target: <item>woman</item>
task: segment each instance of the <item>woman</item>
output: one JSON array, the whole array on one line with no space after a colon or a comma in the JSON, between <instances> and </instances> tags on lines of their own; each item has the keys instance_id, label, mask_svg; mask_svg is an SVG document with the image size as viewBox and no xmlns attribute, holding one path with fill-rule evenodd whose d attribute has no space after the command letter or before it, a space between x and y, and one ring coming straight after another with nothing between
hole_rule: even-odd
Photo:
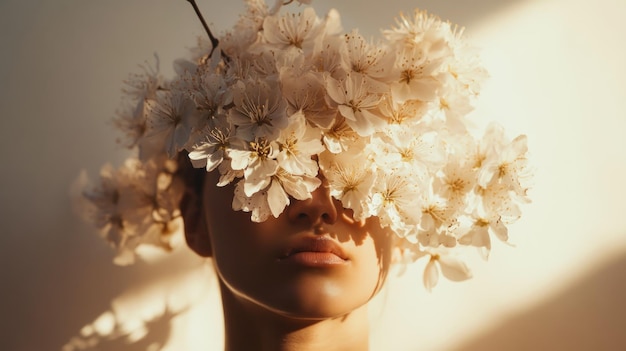
<instances>
[{"instance_id":1,"label":"woman","mask_svg":"<svg viewBox=\"0 0 626 351\"><path fill-rule=\"evenodd\" d=\"M526 200L527 163L525 135L509 141L500 127L490 126L480 141L470 135L465 119L485 73L461 37L461 32L425 12L416 11L412 17L402 16L379 43L368 42L355 30L343 35L336 10L319 19L311 7L295 14L280 14L281 0L270 10L263 1L249 0L247 11L233 29L217 40L206 27L211 45L201 44L192 60L177 62L177 77L167 81L150 68L128 81L130 102L115 122L125 134L128 145L139 150L139 158L128 161L120 170L104 169L101 185L85 193L92 218L119 252L118 263L130 263L139 245L168 247L182 220L188 244L196 253L213 259L219 276L225 315L227 349L367 349L367 304L383 285L395 248L406 263L428 257L423 281L428 290L437 284L439 273L456 282L471 277L468 269L455 255L464 248L477 247L483 255L489 254L491 235L507 241L507 225L520 217L518 203Z\"/></svg>"}]
</instances>

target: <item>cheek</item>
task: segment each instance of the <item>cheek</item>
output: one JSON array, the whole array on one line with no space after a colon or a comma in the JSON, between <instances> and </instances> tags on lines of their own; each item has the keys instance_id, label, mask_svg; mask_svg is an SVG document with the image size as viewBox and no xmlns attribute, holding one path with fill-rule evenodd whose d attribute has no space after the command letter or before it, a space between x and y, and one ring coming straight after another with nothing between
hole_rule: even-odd
<instances>
[{"instance_id":1,"label":"cheek","mask_svg":"<svg viewBox=\"0 0 626 351\"><path fill-rule=\"evenodd\" d=\"M389 266L391 255L391 246L386 244L384 240L377 240L368 235L356 249L354 264L354 274L351 278L352 290L352 294L359 295L362 299L367 298L368 300L374 296L380 289L384 283Z\"/></svg>"},{"instance_id":2,"label":"cheek","mask_svg":"<svg viewBox=\"0 0 626 351\"><path fill-rule=\"evenodd\" d=\"M245 290L255 286L262 286L267 274L268 267L272 265L276 237L273 235L275 231L271 224L267 222L260 224L252 223L248 213L237 211L225 207L221 209L211 208L207 214L207 225L212 244L214 264L222 280L234 290Z\"/></svg>"},{"instance_id":3,"label":"cheek","mask_svg":"<svg viewBox=\"0 0 626 351\"><path fill-rule=\"evenodd\" d=\"M267 255L272 239L271 234L274 232L268 222L260 224L251 222L249 213L232 210L231 205L233 193L232 187L228 186L223 188L217 187L212 183L206 182L205 186L204 199L206 199L204 207L204 213L212 248L212 257L220 278L230 285L239 286L246 281L251 281L245 285L259 284L261 278L259 274L254 274L255 268Z\"/></svg>"}]
</instances>

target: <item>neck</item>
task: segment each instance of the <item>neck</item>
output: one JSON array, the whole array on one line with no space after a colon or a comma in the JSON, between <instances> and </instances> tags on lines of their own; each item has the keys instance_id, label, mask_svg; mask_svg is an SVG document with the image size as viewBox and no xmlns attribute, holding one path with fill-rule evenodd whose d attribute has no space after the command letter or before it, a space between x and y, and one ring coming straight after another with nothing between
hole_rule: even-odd
<instances>
[{"instance_id":1,"label":"neck","mask_svg":"<svg viewBox=\"0 0 626 351\"><path fill-rule=\"evenodd\" d=\"M368 350L369 324L367 316L367 306L363 306L346 315L327 319L316 320L292 318L273 312L235 295L220 282L221 293L224 312L225 334L225 351L255 350L266 351L272 350L287 351L327 350L331 351Z\"/></svg>"}]
</instances>

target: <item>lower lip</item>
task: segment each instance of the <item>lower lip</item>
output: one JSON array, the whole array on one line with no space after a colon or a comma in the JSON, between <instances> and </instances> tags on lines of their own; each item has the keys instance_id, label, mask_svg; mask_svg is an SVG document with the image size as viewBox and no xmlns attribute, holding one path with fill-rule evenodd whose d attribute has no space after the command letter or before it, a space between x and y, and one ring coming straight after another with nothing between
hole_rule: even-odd
<instances>
[{"instance_id":1,"label":"lower lip","mask_svg":"<svg viewBox=\"0 0 626 351\"><path fill-rule=\"evenodd\" d=\"M343 265L347 263L347 261L333 253L325 252L297 252L279 260L279 262L284 263L300 265L314 267L330 267L334 266Z\"/></svg>"}]
</instances>

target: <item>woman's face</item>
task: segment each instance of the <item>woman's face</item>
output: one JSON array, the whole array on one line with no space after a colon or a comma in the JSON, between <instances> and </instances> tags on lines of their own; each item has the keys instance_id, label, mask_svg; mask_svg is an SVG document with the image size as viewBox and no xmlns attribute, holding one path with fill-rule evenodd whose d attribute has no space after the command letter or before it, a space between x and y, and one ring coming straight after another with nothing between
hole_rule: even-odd
<instances>
[{"instance_id":1,"label":"woman's face","mask_svg":"<svg viewBox=\"0 0 626 351\"><path fill-rule=\"evenodd\" d=\"M333 199L323 184L312 194L312 198L304 201L293 201L278 218L271 218L261 223L251 222L249 213L232 210L233 187L229 186L223 188L215 187L216 175L209 173L205 178L203 195L204 213L212 247L212 255L220 278L226 287L236 296L285 316L309 319L321 319L342 316L367 303L382 286L390 261L393 235L386 229L381 229L375 217L363 223L353 222L350 211L343 209L339 201Z\"/></svg>"}]
</instances>

